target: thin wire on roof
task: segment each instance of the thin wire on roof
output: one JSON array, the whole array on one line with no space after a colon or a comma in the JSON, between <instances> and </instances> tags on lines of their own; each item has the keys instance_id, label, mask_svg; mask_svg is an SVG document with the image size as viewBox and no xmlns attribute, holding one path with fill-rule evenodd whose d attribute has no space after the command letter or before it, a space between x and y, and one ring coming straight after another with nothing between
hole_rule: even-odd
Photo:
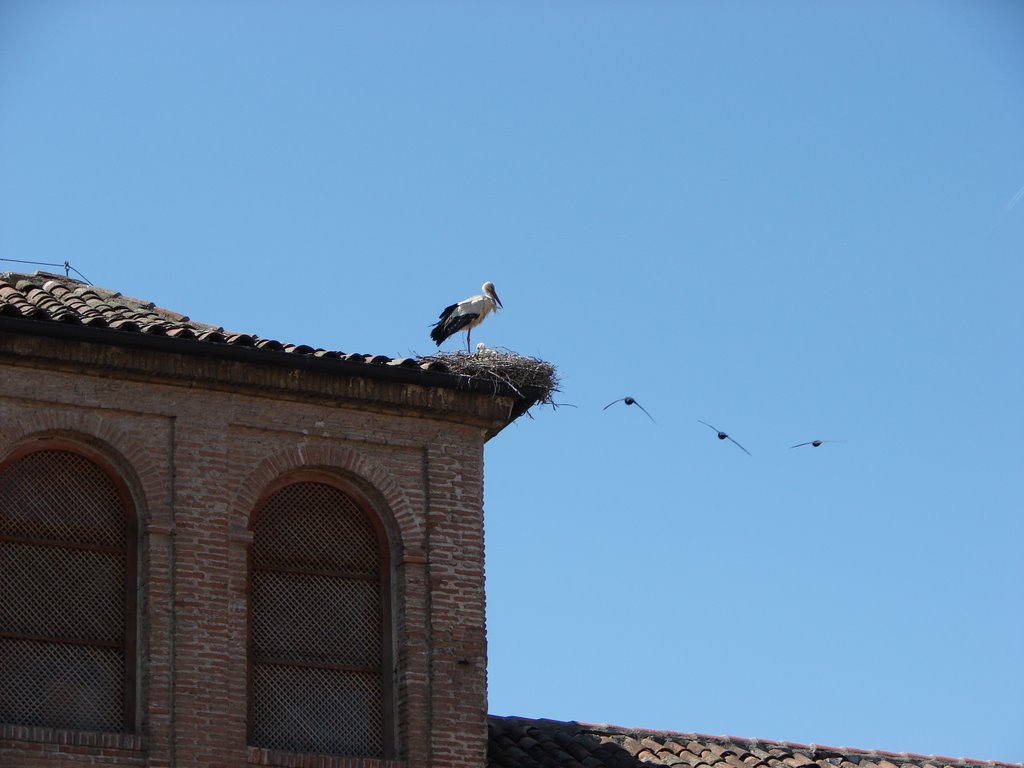
<instances>
[{"instance_id":1,"label":"thin wire on roof","mask_svg":"<svg viewBox=\"0 0 1024 768\"><path fill-rule=\"evenodd\" d=\"M90 285L94 284L66 260L62 263L43 262L6 258L0 258L0 261L4 261L25 264L40 266L63 267L65 271L65 275L69 277L72 270L85 282Z\"/></svg>"}]
</instances>

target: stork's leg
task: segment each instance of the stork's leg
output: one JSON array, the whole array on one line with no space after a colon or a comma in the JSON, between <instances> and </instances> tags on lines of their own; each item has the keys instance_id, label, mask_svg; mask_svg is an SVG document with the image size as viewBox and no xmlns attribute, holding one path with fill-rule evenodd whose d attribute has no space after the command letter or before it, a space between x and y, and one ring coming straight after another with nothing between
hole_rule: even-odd
<instances>
[{"instance_id":1,"label":"stork's leg","mask_svg":"<svg viewBox=\"0 0 1024 768\"><path fill-rule=\"evenodd\" d=\"M471 327L467 329L467 353L470 353L470 343L471 331Z\"/></svg>"}]
</instances>

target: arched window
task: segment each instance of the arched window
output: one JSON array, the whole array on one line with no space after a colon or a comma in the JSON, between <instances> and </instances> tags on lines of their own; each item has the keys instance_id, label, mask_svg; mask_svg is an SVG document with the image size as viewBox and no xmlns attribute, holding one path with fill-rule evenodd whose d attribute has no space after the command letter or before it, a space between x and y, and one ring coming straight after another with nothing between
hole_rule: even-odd
<instances>
[{"instance_id":1,"label":"arched window","mask_svg":"<svg viewBox=\"0 0 1024 768\"><path fill-rule=\"evenodd\" d=\"M81 730L122 731L132 730L135 578L135 517L126 491L112 473L74 450L45 449L15 454L0 465L0 722Z\"/></svg>"},{"instance_id":2,"label":"arched window","mask_svg":"<svg viewBox=\"0 0 1024 768\"><path fill-rule=\"evenodd\" d=\"M250 745L292 751L354 756L391 757L390 652L388 613L388 563L384 535L376 518L330 478L295 479L271 492L254 513L250 579Z\"/></svg>"}]
</instances>

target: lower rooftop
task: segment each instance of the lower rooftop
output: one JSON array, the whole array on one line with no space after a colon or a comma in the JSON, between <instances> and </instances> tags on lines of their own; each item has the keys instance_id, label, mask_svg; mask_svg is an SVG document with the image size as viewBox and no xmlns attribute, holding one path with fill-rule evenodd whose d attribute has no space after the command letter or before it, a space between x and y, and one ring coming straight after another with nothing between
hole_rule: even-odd
<instances>
[{"instance_id":1,"label":"lower rooftop","mask_svg":"<svg viewBox=\"0 0 1024 768\"><path fill-rule=\"evenodd\" d=\"M488 768L648 768L654 766L676 766L682 768L937 768L979 766L1019 768L1016 764L968 759L809 745L725 736L623 728L618 726L491 715L489 719Z\"/></svg>"}]
</instances>

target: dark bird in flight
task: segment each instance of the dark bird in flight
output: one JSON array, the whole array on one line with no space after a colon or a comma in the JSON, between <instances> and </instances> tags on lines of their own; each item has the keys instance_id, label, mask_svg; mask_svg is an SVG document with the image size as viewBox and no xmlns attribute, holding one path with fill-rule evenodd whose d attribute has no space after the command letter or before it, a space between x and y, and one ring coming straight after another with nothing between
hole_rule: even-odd
<instances>
[{"instance_id":1,"label":"dark bird in flight","mask_svg":"<svg viewBox=\"0 0 1024 768\"><path fill-rule=\"evenodd\" d=\"M466 331L467 352L470 352L470 342L471 330L483 322L487 314L503 306L495 291L494 284L488 281L482 285L483 294L470 297L447 307L440 313L438 322L433 325L430 336L437 346L454 334L462 330Z\"/></svg>"},{"instance_id":2,"label":"dark bird in flight","mask_svg":"<svg viewBox=\"0 0 1024 768\"><path fill-rule=\"evenodd\" d=\"M796 445L790 446L790 449L803 446L810 445L816 448L821 446L822 444L832 442L842 442L835 440L826 440L817 439L810 441L801 443Z\"/></svg>"},{"instance_id":3,"label":"dark bird in flight","mask_svg":"<svg viewBox=\"0 0 1024 768\"><path fill-rule=\"evenodd\" d=\"M747 449L726 433L709 424L708 423L698 419L698 422L707 426L717 433L718 440L723 440L727 439L731 441L747 454L752 455Z\"/></svg>"},{"instance_id":4,"label":"dark bird in flight","mask_svg":"<svg viewBox=\"0 0 1024 768\"><path fill-rule=\"evenodd\" d=\"M607 410L612 405L618 402L624 402L627 406L631 405L635 405L643 411L653 422L655 421L651 415L631 396L627 396L613 401L604 407L603 410Z\"/></svg>"}]
</instances>

